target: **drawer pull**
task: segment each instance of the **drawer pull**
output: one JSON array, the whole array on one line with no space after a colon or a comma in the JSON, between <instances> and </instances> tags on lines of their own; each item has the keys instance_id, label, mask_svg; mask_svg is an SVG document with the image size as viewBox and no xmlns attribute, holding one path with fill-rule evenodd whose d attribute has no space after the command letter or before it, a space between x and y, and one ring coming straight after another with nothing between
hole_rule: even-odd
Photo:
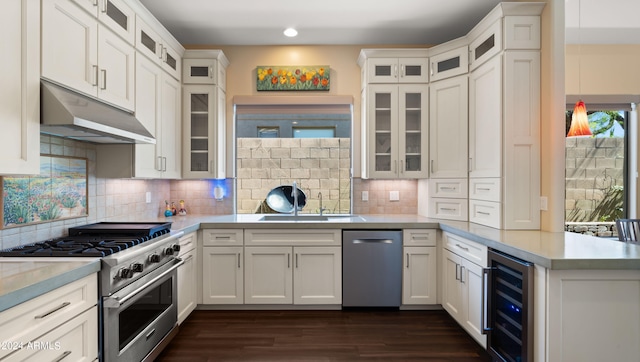
<instances>
[{"instance_id":1,"label":"drawer pull","mask_svg":"<svg viewBox=\"0 0 640 362\"><path fill-rule=\"evenodd\" d=\"M477 190L482 191L489 191L492 189L488 188L477 188Z\"/></svg>"},{"instance_id":2,"label":"drawer pull","mask_svg":"<svg viewBox=\"0 0 640 362\"><path fill-rule=\"evenodd\" d=\"M442 211L456 211L456 209L454 208L441 208Z\"/></svg>"},{"instance_id":3,"label":"drawer pull","mask_svg":"<svg viewBox=\"0 0 640 362\"><path fill-rule=\"evenodd\" d=\"M68 356L73 352L70 351L65 351L64 353L52 361L55 362L59 362L66 358Z\"/></svg>"},{"instance_id":4,"label":"drawer pull","mask_svg":"<svg viewBox=\"0 0 640 362\"><path fill-rule=\"evenodd\" d=\"M37 315L33 318L35 319L42 319L64 308L70 305L72 303L68 302L65 302L63 303L57 307L56 307L49 311L39 315Z\"/></svg>"},{"instance_id":5,"label":"drawer pull","mask_svg":"<svg viewBox=\"0 0 640 362\"><path fill-rule=\"evenodd\" d=\"M492 215L491 214L487 212L484 212L478 211L477 214L488 216Z\"/></svg>"},{"instance_id":6,"label":"drawer pull","mask_svg":"<svg viewBox=\"0 0 640 362\"><path fill-rule=\"evenodd\" d=\"M456 189L456 187L442 187L439 189L443 190L450 191L455 191Z\"/></svg>"},{"instance_id":7,"label":"drawer pull","mask_svg":"<svg viewBox=\"0 0 640 362\"><path fill-rule=\"evenodd\" d=\"M467 252L469 252L469 248L463 246L459 244L456 244L456 248L457 247Z\"/></svg>"},{"instance_id":8,"label":"drawer pull","mask_svg":"<svg viewBox=\"0 0 640 362\"><path fill-rule=\"evenodd\" d=\"M413 236L412 239L417 240L429 240L429 237L427 236Z\"/></svg>"},{"instance_id":9,"label":"drawer pull","mask_svg":"<svg viewBox=\"0 0 640 362\"><path fill-rule=\"evenodd\" d=\"M229 236L215 236L215 239L218 240L229 240L232 238Z\"/></svg>"}]
</instances>

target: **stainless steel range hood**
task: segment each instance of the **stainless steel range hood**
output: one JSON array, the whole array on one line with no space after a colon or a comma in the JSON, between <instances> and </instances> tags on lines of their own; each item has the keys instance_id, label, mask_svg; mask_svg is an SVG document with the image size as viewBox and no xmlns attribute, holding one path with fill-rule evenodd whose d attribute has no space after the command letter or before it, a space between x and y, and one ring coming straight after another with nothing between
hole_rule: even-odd
<instances>
[{"instance_id":1,"label":"stainless steel range hood","mask_svg":"<svg viewBox=\"0 0 640 362\"><path fill-rule=\"evenodd\" d=\"M133 114L119 109L55 84L41 80L41 122L40 129L42 133L78 140L96 143L138 143L155 144L156 141L152 135Z\"/></svg>"}]
</instances>

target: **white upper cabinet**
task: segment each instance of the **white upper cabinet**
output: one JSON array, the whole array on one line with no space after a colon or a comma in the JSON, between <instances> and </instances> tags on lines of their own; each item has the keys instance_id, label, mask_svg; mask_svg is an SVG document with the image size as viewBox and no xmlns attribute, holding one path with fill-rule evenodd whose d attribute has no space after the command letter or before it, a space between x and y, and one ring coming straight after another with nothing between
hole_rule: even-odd
<instances>
[{"instance_id":1,"label":"white upper cabinet","mask_svg":"<svg viewBox=\"0 0 640 362\"><path fill-rule=\"evenodd\" d=\"M430 164L430 177L435 178L467 178L468 169L468 77L464 75L431 83L430 88L429 146Z\"/></svg>"},{"instance_id":2,"label":"white upper cabinet","mask_svg":"<svg viewBox=\"0 0 640 362\"><path fill-rule=\"evenodd\" d=\"M182 59L180 55L154 28L150 26L139 16L136 19L135 45L138 52L146 56L160 65L165 71L178 80L181 80L181 68Z\"/></svg>"},{"instance_id":3,"label":"white upper cabinet","mask_svg":"<svg viewBox=\"0 0 640 362\"><path fill-rule=\"evenodd\" d=\"M428 85L370 85L365 89L366 97L367 115L363 122L363 136L366 140L367 149L363 153L363 163L362 178L422 178L428 176L427 156L428 148Z\"/></svg>"},{"instance_id":4,"label":"white upper cabinet","mask_svg":"<svg viewBox=\"0 0 640 362\"><path fill-rule=\"evenodd\" d=\"M0 126L3 136L2 158L0 156L0 175L25 174L39 174L40 168L39 155L40 94L40 15L39 2L28 0L18 0L5 2L0 13L0 31L4 34L0 46L3 56L3 65L0 69L0 78L2 82L0 89Z\"/></svg>"},{"instance_id":5,"label":"white upper cabinet","mask_svg":"<svg viewBox=\"0 0 640 362\"><path fill-rule=\"evenodd\" d=\"M134 45L135 33L135 12L127 5L125 0L73 0L73 1L99 20L112 31L124 39L130 44Z\"/></svg>"},{"instance_id":6,"label":"white upper cabinet","mask_svg":"<svg viewBox=\"0 0 640 362\"><path fill-rule=\"evenodd\" d=\"M122 108L130 111L134 110L134 83L135 51L128 41L114 33L99 22L92 14L88 13L73 0L51 0L42 2L42 58L41 71L43 77Z\"/></svg>"},{"instance_id":7,"label":"white upper cabinet","mask_svg":"<svg viewBox=\"0 0 640 362\"><path fill-rule=\"evenodd\" d=\"M469 65L468 52L468 46L463 46L440 54L434 55L429 58L430 64L430 80L431 82L467 73Z\"/></svg>"},{"instance_id":8,"label":"white upper cabinet","mask_svg":"<svg viewBox=\"0 0 640 362\"><path fill-rule=\"evenodd\" d=\"M486 30L469 44L470 62L471 71L497 54L502 50L502 19L498 19Z\"/></svg>"},{"instance_id":9,"label":"white upper cabinet","mask_svg":"<svg viewBox=\"0 0 640 362\"><path fill-rule=\"evenodd\" d=\"M187 50L183 62L183 151L183 178L207 178L221 179L226 177L226 95L225 91L226 79L226 67L230 64L222 51L216 50Z\"/></svg>"},{"instance_id":10,"label":"white upper cabinet","mask_svg":"<svg viewBox=\"0 0 640 362\"><path fill-rule=\"evenodd\" d=\"M428 82L428 59L424 58L370 58L367 63L368 83L424 83Z\"/></svg>"}]
</instances>

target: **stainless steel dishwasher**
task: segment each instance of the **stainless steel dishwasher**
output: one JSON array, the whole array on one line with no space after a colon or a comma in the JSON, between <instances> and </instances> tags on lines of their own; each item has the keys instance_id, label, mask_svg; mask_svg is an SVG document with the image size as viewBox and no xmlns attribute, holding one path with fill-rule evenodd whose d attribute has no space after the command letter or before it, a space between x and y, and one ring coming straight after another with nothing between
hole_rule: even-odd
<instances>
[{"instance_id":1,"label":"stainless steel dishwasher","mask_svg":"<svg viewBox=\"0 0 640 362\"><path fill-rule=\"evenodd\" d=\"M342 262L343 276L343 307L399 307L401 303L402 269L402 232L398 230L344 230L343 235Z\"/></svg>"}]
</instances>

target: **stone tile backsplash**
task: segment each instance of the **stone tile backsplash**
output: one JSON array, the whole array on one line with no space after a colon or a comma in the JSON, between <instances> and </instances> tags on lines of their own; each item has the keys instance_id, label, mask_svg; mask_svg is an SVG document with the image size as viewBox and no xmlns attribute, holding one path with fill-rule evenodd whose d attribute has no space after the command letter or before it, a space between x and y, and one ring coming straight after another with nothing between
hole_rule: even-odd
<instances>
[{"instance_id":1,"label":"stone tile backsplash","mask_svg":"<svg viewBox=\"0 0 640 362\"><path fill-rule=\"evenodd\" d=\"M103 221L128 221L144 219L155 219L163 215L165 200L178 203L180 199L184 200L188 213L215 215L234 213L234 180L178 180L108 179L96 177L96 148L93 144L45 135L41 135L40 149L42 154L50 154L88 158L88 216L0 230L0 248L4 249L66 235L68 227ZM417 210L417 182L412 180L371 180L353 179L353 213L364 214L415 214ZM319 184L317 188L311 188L312 192L327 189L328 200L332 194L335 200L339 200L339 195L333 194L330 188L335 181L330 180L334 175L330 174L330 178ZM401 201L389 201L389 191L399 191ZM361 201L362 191L369 191L369 201ZM151 202L146 202L146 192L150 192ZM345 168L342 163L336 172L340 172ZM320 172L311 167L308 172ZM352 181L346 179L344 183Z\"/></svg>"}]
</instances>

